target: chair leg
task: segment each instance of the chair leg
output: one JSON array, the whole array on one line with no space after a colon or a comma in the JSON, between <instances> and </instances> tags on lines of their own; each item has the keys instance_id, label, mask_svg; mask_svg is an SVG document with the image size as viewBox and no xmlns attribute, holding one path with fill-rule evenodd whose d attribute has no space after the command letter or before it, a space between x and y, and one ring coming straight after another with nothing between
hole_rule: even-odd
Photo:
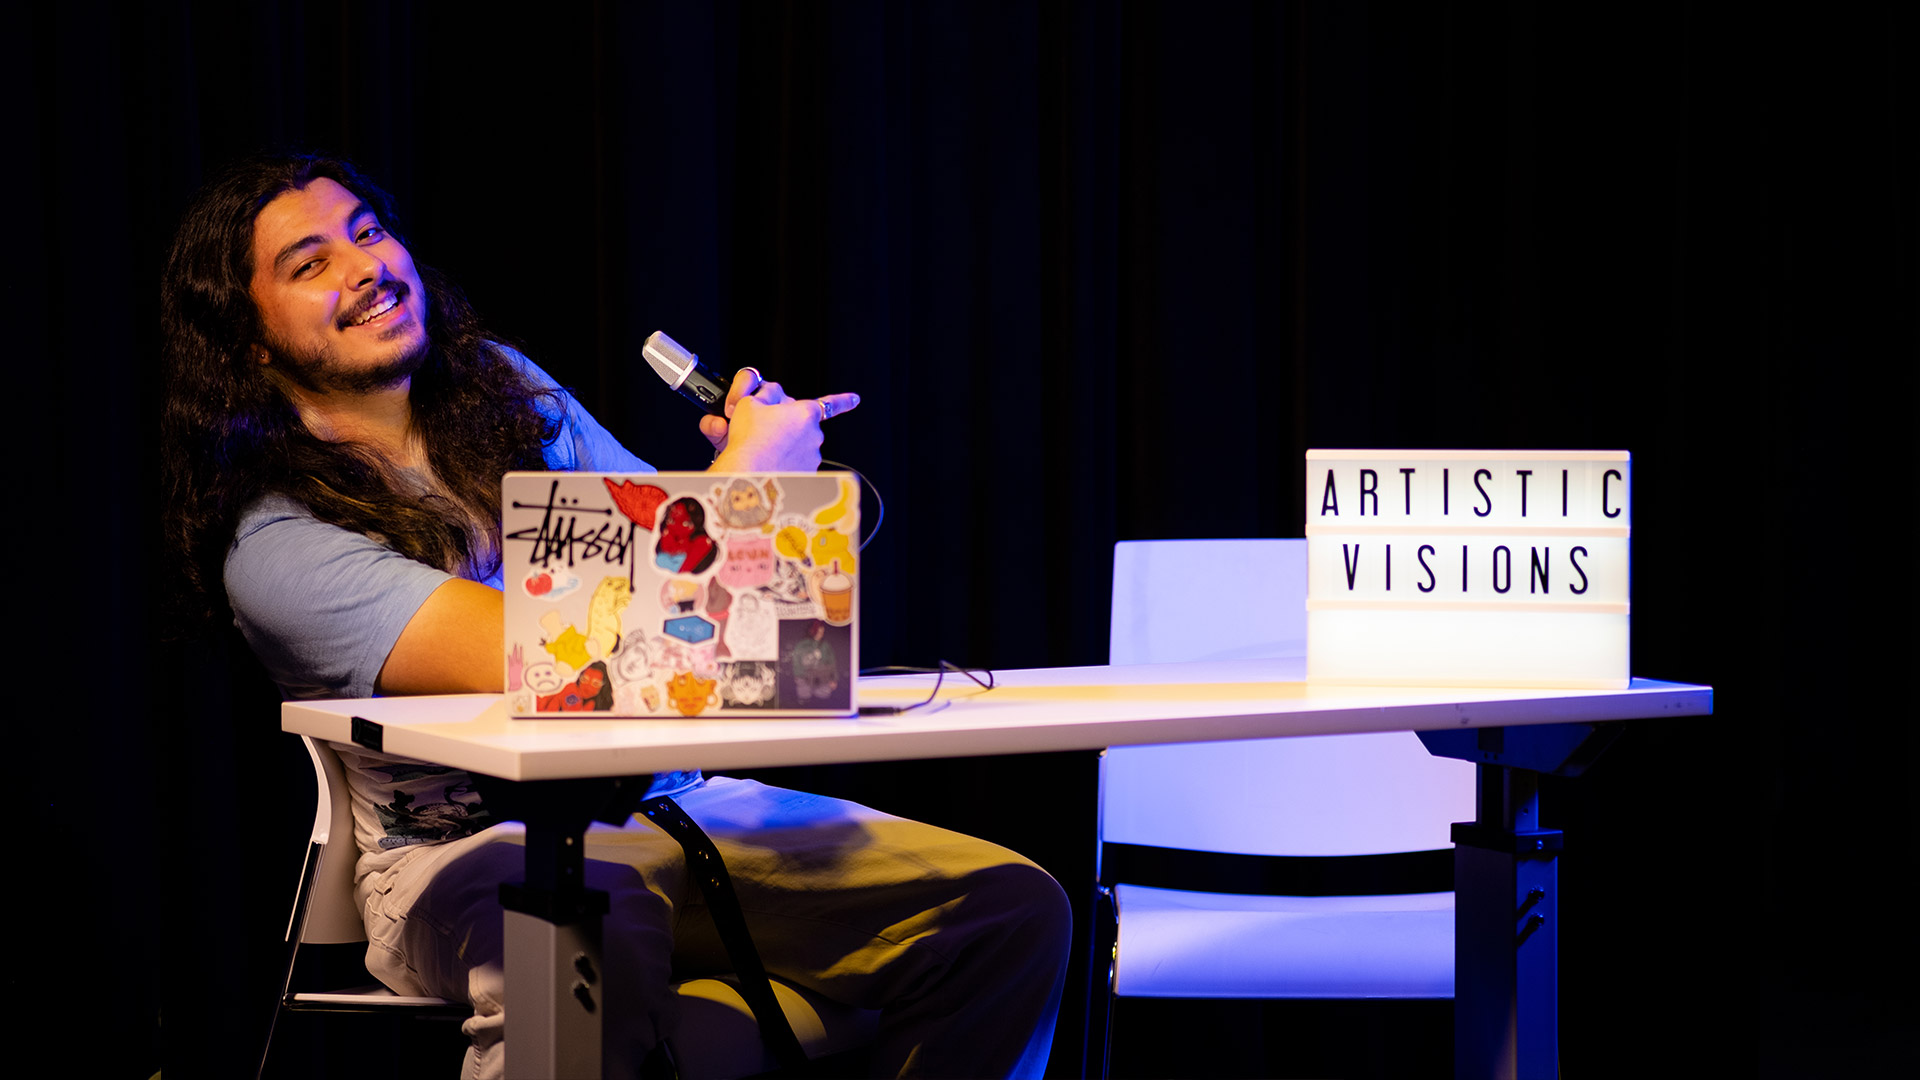
<instances>
[{"instance_id":1,"label":"chair leg","mask_svg":"<svg viewBox=\"0 0 1920 1080\"><path fill-rule=\"evenodd\" d=\"M316 870L322 853L320 843L310 843L308 853L303 865L287 933L287 958L279 995L276 999L269 1020L256 1071L256 1080L260 1080L264 1075L279 1017L285 1010L306 925L306 921Z\"/></svg>"},{"instance_id":2,"label":"chair leg","mask_svg":"<svg viewBox=\"0 0 1920 1080\"><path fill-rule=\"evenodd\" d=\"M1085 1052L1088 1075L1103 1080L1109 1075L1111 1043L1112 978L1114 949L1117 938L1117 911L1111 889L1097 884L1095 891L1091 945L1088 967L1088 984L1086 1020L1087 1041Z\"/></svg>"}]
</instances>

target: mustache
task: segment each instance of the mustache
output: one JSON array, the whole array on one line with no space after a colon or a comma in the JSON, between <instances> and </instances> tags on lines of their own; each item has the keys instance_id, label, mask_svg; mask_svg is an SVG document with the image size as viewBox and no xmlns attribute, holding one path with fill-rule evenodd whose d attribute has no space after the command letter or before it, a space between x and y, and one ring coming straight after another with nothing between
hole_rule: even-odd
<instances>
[{"instance_id":1,"label":"mustache","mask_svg":"<svg viewBox=\"0 0 1920 1080\"><path fill-rule=\"evenodd\" d=\"M386 283L386 288L377 289L357 302L340 317L339 326L344 328L353 324L373 308L384 301L389 294L398 302L404 302L409 296L410 288L405 281L396 279Z\"/></svg>"}]
</instances>

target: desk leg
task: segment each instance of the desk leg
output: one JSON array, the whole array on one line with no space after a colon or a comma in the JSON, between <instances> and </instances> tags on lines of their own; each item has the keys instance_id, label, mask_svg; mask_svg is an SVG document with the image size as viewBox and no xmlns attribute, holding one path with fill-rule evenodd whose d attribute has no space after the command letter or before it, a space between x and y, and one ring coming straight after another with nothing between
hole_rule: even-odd
<instances>
[{"instance_id":1,"label":"desk leg","mask_svg":"<svg viewBox=\"0 0 1920 1080\"><path fill-rule=\"evenodd\" d=\"M590 821L623 824L651 783L651 776L509 782L475 773L485 804L502 819L525 821L525 882L500 885L504 919L504 955L508 1033L505 1068L508 1077L599 1080L602 1063L602 921L610 906L607 893L585 887L584 836Z\"/></svg>"},{"instance_id":2,"label":"desk leg","mask_svg":"<svg viewBox=\"0 0 1920 1080\"><path fill-rule=\"evenodd\" d=\"M506 1075L517 1077L551 1077L557 1080L599 1080L601 1070L600 920L558 926L538 916L510 910L505 913L506 1012L511 1021L511 1038L506 1041Z\"/></svg>"},{"instance_id":3,"label":"desk leg","mask_svg":"<svg viewBox=\"0 0 1920 1080\"><path fill-rule=\"evenodd\" d=\"M598 1080L602 1073L602 918L608 909L607 893L584 887L584 828L528 822L526 840L527 882L500 886L504 917L505 1007L511 1030L505 1044L507 1076L561 1080Z\"/></svg>"},{"instance_id":4,"label":"desk leg","mask_svg":"<svg viewBox=\"0 0 1920 1080\"><path fill-rule=\"evenodd\" d=\"M1557 856L1562 846L1562 833L1538 827L1538 774L1524 769L1480 764L1475 823L1456 825L1456 947L1455 1074L1464 1080L1550 1080L1558 1076L1557 1007Z\"/></svg>"}]
</instances>

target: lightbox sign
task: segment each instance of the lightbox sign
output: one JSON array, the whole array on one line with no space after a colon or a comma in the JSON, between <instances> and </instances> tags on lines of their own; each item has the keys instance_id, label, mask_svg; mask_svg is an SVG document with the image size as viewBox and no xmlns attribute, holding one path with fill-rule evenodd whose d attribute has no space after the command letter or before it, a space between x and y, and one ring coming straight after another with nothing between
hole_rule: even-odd
<instances>
[{"instance_id":1,"label":"lightbox sign","mask_svg":"<svg viewBox=\"0 0 1920 1080\"><path fill-rule=\"evenodd\" d=\"M1314 682L1421 685L1487 685L1624 689L1629 683L1631 456L1623 451L1310 450L1307 454L1308 676Z\"/></svg>"}]
</instances>

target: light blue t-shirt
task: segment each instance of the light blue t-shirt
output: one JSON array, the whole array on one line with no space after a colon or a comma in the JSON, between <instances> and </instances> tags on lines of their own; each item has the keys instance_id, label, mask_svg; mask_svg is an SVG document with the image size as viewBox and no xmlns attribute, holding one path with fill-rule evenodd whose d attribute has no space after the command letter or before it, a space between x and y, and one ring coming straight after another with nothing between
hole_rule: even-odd
<instances>
[{"instance_id":1,"label":"light blue t-shirt","mask_svg":"<svg viewBox=\"0 0 1920 1080\"><path fill-rule=\"evenodd\" d=\"M377 678L399 635L430 594L454 575L408 558L361 533L316 519L301 503L280 494L267 494L241 513L224 569L224 579L236 625L286 697L296 699L374 697ZM548 468L558 471L654 472L654 468L627 450L570 395L525 357L509 352L537 385L558 391L561 429L543 452ZM498 570L486 584L501 588Z\"/></svg>"},{"instance_id":2,"label":"light blue t-shirt","mask_svg":"<svg viewBox=\"0 0 1920 1080\"><path fill-rule=\"evenodd\" d=\"M377 679L399 636L431 593L455 576L407 557L361 533L318 520L299 501L269 493L242 512L224 567L224 580L236 625L287 699L375 697ZM348 764L357 794L372 780L379 788L364 793L381 812L376 837L361 836L363 850L453 839L487 823L463 775L433 766L394 770L400 760L341 747ZM559 435L543 452L548 468L558 471L654 472L652 467L629 451L548 375L517 352L506 351L538 385L558 391ZM676 792L701 781L698 771L657 775L651 792ZM419 802L428 792L409 790L424 783L435 795L434 803ZM498 570L487 584L502 587Z\"/></svg>"},{"instance_id":3,"label":"light blue t-shirt","mask_svg":"<svg viewBox=\"0 0 1920 1080\"><path fill-rule=\"evenodd\" d=\"M242 513L227 558L227 599L242 634L287 698L371 698L386 658L422 603L454 575L408 558L365 534L326 523L286 496L266 494ZM549 470L611 473L653 473L653 466L641 461L531 360L508 351L539 386L559 392L560 435L544 450ZM486 584L501 587L497 570Z\"/></svg>"}]
</instances>

